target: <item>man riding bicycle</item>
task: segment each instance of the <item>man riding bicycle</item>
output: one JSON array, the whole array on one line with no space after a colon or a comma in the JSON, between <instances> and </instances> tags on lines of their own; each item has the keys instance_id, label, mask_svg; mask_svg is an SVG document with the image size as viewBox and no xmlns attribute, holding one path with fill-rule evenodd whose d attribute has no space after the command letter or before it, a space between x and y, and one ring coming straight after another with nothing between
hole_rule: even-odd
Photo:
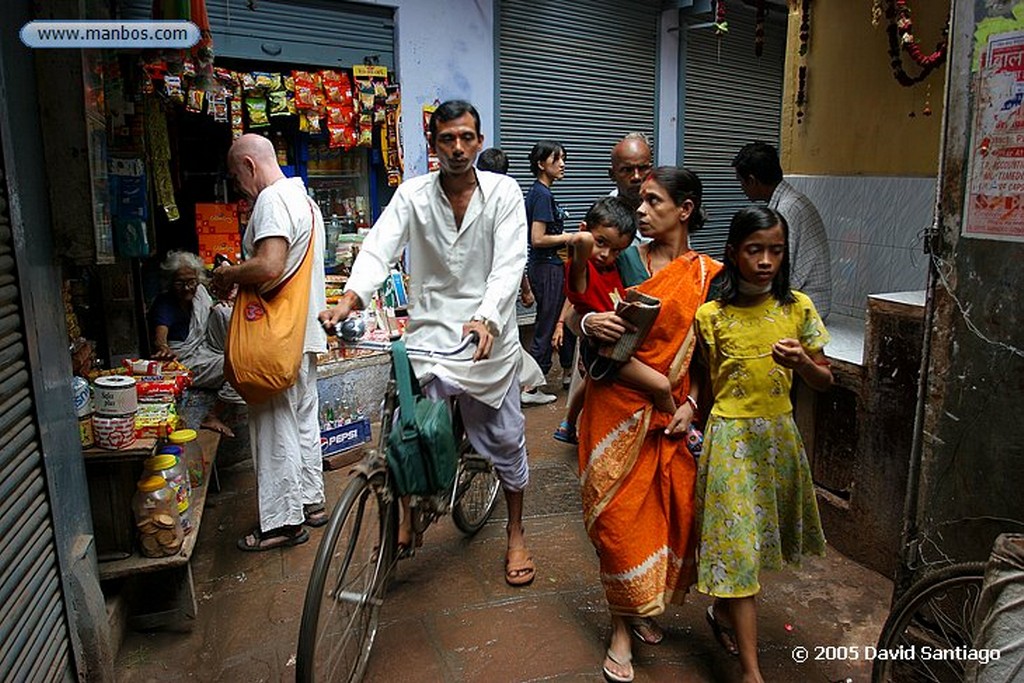
<instances>
[{"instance_id":1,"label":"man riding bicycle","mask_svg":"<svg viewBox=\"0 0 1024 683\"><path fill-rule=\"evenodd\" d=\"M529 478L525 440L525 424L518 392L519 340L514 306L525 264L526 218L522 194L513 178L474 169L475 158L483 146L479 113L470 103L456 99L439 105L429 121L429 145L439 159L440 170L403 182L361 246L339 304L319 315L325 326L332 326L365 305L408 245L410 288L408 344L436 348L450 347L474 331L480 338L471 364L440 358L412 358L414 369L426 395L432 398L460 396L459 405L468 438L476 451L491 461L503 487L508 511L505 581L516 587L532 583L536 569L525 543L522 522L523 493ZM399 548L410 548L414 540L410 516L403 513L398 540Z\"/></svg>"}]
</instances>

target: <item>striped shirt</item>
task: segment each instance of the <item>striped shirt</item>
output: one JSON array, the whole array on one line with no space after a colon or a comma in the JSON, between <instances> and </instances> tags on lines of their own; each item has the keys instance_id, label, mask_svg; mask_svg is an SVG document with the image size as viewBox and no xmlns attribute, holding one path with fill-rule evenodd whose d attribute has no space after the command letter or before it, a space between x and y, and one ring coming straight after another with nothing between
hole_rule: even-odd
<instances>
[{"instance_id":1,"label":"striped shirt","mask_svg":"<svg viewBox=\"0 0 1024 683\"><path fill-rule=\"evenodd\" d=\"M830 310L832 293L831 262L827 235L820 214L809 199L783 179L775 189L768 203L769 208L775 209L786 219L789 229L791 275L791 287L806 294L813 302L820 317L826 319Z\"/></svg>"}]
</instances>

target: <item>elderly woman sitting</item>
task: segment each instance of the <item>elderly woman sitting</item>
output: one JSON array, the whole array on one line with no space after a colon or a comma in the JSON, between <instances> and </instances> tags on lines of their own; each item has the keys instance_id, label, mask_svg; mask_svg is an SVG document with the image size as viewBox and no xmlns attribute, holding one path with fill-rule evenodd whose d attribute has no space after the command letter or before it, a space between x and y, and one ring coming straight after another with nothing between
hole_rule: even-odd
<instances>
[{"instance_id":1,"label":"elderly woman sitting","mask_svg":"<svg viewBox=\"0 0 1024 683\"><path fill-rule=\"evenodd\" d=\"M230 303L215 300L205 286L206 272L202 260L195 254L182 251L170 251L160 267L168 285L155 299L149 311L149 318L152 329L153 359L178 359L193 372L193 386L217 391L216 403L201 423L201 427L217 431L228 436L235 436L222 418L229 404L244 404L243 400L225 380L223 370L225 341L232 310Z\"/></svg>"}]
</instances>

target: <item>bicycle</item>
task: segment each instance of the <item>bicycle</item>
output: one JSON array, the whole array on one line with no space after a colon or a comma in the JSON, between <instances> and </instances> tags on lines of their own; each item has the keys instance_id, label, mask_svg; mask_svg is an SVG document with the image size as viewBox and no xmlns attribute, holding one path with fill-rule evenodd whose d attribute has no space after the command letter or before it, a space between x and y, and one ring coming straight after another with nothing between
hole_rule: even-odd
<instances>
[{"instance_id":1,"label":"bicycle","mask_svg":"<svg viewBox=\"0 0 1024 683\"><path fill-rule=\"evenodd\" d=\"M974 640L975 614L981 594L986 562L963 562L944 567L927 574L915 582L894 605L882 629L872 670L872 683L922 682L957 683L964 680L966 659L956 658L932 658L923 656L926 647L932 651L971 647Z\"/></svg>"},{"instance_id":2,"label":"bicycle","mask_svg":"<svg viewBox=\"0 0 1024 683\"><path fill-rule=\"evenodd\" d=\"M397 543L399 496L394 489L385 456L398 398L395 379L392 373L383 398L377 447L368 451L353 470L352 477L334 509L316 555L303 606L296 662L296 680L302 683L353 681L361 680L369 660L389 579L399 558ZM449 489L430 496L411 496L410 508L414 537L410 550L430 525L450 511L454 523L465 535L472 535L484 526L496 505L500 483L488 460L474 452L463 430L456 403L453 411L453 427L459 447L458 469ZM410 357L456 357L476 341L472 334L451 350L406 349ZM342 338L356 348L390 352L389 342L355 341L363 333L344 333Z\"/></svg>"}]
</instances>

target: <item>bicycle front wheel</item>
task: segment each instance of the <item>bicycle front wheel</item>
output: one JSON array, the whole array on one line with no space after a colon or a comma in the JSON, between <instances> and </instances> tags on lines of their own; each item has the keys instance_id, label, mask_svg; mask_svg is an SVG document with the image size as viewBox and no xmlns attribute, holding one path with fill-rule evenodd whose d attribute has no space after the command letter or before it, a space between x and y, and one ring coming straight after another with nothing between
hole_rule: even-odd
<instances>
[{"instance_id":1,"label":"bicycle front wheel","mask_svg":"<svg viewBox=\"0 0 1024 683\"><path fill-rule=\"evenodd\" d=\"M397 521L397 510L388 488L384 470L369 474L357 473L339 500L319 547L305 597L298 644L296 678L301 683L358 682L364 673L378 625L379 615L395 556Z\"/></svg>"},{"instance_id":2,"label":"bicycle front wheel","mask_svg":"<svg viewBox=\"0 0 1024 683\"><path fill-rule=\"evenodd\" d=\"M884 626L879 640L872 673L872 683L947 683L959 683L964 680L967 659L949 655L957 648L971 648L974 635L974 618L983 585L985 562L970 562L951 565L928 574L913 584L894 606Z\"/></svg>"},{"instance_id":3,"label":"bicycle front wheel","mask_svg":"<svg viewBox=\"0 0 1024 683\"><path fill-rule=\"evenodd\" d=\"M481 529L490 517L496 504L500 483L494 470L489 462L474 451L468 439L464 437L460 446L460 462L452 512L453 523L465 534L472 535Z\"/></svg>"}]
</instances>

